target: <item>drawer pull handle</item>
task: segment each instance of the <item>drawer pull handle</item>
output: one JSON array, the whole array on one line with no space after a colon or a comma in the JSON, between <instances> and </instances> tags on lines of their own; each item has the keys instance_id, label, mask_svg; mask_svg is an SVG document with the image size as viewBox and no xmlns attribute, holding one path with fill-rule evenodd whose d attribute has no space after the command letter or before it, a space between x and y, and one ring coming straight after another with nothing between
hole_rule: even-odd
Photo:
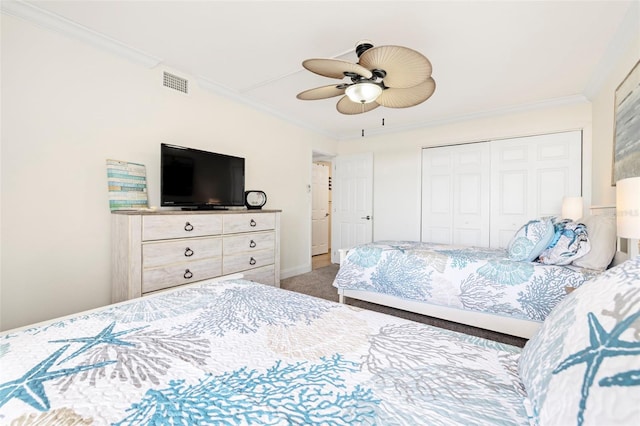
<instances>
[{"instance_id":1,"label":"drawer pull handle","mask_svg":"<svg viewBox=\"0 0 640 426\"><path fill-rule=\"evenodd\" d=\"M252 248L255 248L256 246L256 244L254 240L251 240L249 245L251 249Z\"/></svg>"},{"instance_id":2,"label":"drawer pull handle","mask_svg":"<svg viewBox=\"0 0 640 426\"><path fill-rule=\"evenodd\" d=\"M251 256L249 263L250 265L254 265L256 264L256 260L252 257Z\"/></svg>"},{"instance_id":3,"label":"drawer pull handle","mask_svg":"<svg viewBox=\"0 0 640 426\"><path fill-rule=\"evenodd\" d=\"M193 230L194 229L193 225L188 222L186 222L184 229L185 231L189 232Z\"/></svg>"},{"instance_id":4,"label":"drawer pull handle","mask_svg":"<svg viewBox=\"0 0 640 426\"><path fill-rule=\"evenodd\" d=\"M186 279L191 279L193 277L193 273L188 269L186 269L184 275L182 276Z\"/></svg>"},{"instance_id":5,"label":"drawer pull handle","mask_svg":"<svg viewBox=\"0 0 640 426\"><path fill-rule=\"evenodd\" d=\"M257 224L254 219L251 219L250 224L251 227L255 227Z\"/></svg>"},{"instance_id":6,"label":"drawer pull handle","mask_svg":"<svg viewBox=\"0 0 640 426\"><path fill-rule=\"evenodd\" d=\"M194 254L193 250L192 250L188 247L186 248L184 253L185 257L190 257Z\"/></svg>"}]
</instances>

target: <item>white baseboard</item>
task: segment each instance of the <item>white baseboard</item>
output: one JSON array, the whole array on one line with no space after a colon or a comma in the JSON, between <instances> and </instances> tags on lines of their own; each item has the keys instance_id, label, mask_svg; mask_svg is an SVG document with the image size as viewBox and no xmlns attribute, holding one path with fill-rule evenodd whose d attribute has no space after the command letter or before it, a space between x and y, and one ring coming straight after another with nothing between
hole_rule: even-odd
<instances>
[{"instance_id":1,"label":"white baseboard","mask_svg":"<svg viewBox=\"0 0 640 426\"><path fill-rule=\"evenodd\" d=\"M282 279L284 279L312 271L312 266L311 264L307 264L307 265L295 267L296 268L282 269L281 268L280 277Z\"/></svg>"}]
</instances>

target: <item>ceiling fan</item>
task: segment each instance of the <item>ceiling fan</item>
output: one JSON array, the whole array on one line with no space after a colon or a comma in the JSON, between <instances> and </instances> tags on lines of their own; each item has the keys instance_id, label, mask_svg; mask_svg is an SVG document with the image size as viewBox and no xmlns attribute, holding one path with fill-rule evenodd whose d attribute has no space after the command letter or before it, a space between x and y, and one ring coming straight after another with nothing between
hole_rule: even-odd
<instances>
[{"instance_id":1,"label":"ceiling fan","mask_svg":"<svg viewBox=\"0 0 640 426\"><path fill-rule=\"evenodd\" d=\"M308 59L302 62L303 67L312 72L323 76L338 79L349 78L351 82L324 86L307 90L298 94L297 98L303 100L319 100L344 95L337 103L336 108L341 113L349 115L358 114L370 111L381 105L392 108L405 108L417 105L428 99L435 92L435 80L431 77L432 69L430 61L422 54L406 47L390 45L374 47L367 39L356 44L356 53L359 59L356 63L333 59Z\"/></svg>"}]
</instances>

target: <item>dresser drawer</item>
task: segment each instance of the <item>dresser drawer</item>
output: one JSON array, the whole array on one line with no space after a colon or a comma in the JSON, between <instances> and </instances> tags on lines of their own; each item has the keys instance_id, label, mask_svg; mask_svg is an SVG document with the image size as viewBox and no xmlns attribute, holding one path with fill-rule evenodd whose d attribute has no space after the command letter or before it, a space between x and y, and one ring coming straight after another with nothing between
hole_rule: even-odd
<instances>
[{"instance_id":1,"label":"dresser drawer","mask_svg":"<svg viewBox=\"0 0 640 426\"><path fill-rule=\"evenodd\" d=\"M222 256L222 241L221 237L210 237L208 238L198 238L174 240L164 242L153 242L144 244L142 248L143 268L147 268L160 266L187 261L193 261Z\"/></svg>"},{"instance_id":2,"label":"dresser drawer","mask_svg":"<svg viewBox=\"0 0 640 426\"><path fill-rule=\"evenodd\" d=\"M221 215L192 214L192 215L145 216L143 216L142 231L142 241L166 239L196 237L201 236L218 235L222 233L222 219Z\"/></svg>"},{"instance_id":3,"label":"dresser drawer","mask_svg":"<svg viewBox=\"0 0 640 426\"><path fill-rule=\"evenodd\" d=\"M265 230L270 230L275 228L275 214L267 213L249 213L247 214L231 214L223 215L223 229L225 234L260 231Z\"/></svg>"},{"instance_id":4,"label":"dresser drawer","mask_svg":"<svg viewBox=\"0 0 640 426\"><path fill-rule=\"evenodd\" d=\"M244 279L268 285L275 286L275 266L273 265L266 266L249 270L243 272L243 277Z\"/></svg>"},{"instance_id":5,"label":"dresser drawer","mask_svg":"<svg viewBox=\"0 0 640 426\"><path fill-rule=\"evenodd\" d=\"M221 270L221 258L211 258L203 260L188 262L155 268L144 269L142 273L142 294L166 288L187 284L198 281L216 277L222 275Z\"/></svg>"},{"instance_id":6,"label":"dresser drawer","mask_svg":"<svg viewBox=\"0 0 640 426\"><path fill-rule=\"evenodd\" d=\"M250 253L236 254L223 257L223 275L225 275L273 264L274 262L274 249L269 250L263 250Z\"/></svg>"},{"instance_id":7,"label":"dresser drawer","mask_svg":"<svg viewBox=\"0 0 640 426\"><path fill-rule=\"evenodd\" d=\"M225 256L233 254L248 253L268 249L274 249L275 245L275 232L263 232L261 233L254 233L223 237L223 250Z\"/></svg>"}]
</instances>

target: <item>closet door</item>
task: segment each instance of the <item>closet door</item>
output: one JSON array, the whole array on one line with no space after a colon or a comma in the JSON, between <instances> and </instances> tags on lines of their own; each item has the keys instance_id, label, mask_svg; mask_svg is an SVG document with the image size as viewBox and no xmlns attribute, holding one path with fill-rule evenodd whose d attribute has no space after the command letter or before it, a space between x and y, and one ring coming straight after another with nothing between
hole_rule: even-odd
<instances>
[{"instance_id":1,"label":"closet door","mask_svg":"<svg viewBox=\"0 0 640 426\"><path fill-rule=\"evenodd\" d=\"M491 193L492 197L491 208L490 243L491 247L506 247L516 231L529 220L544 216L559 215L561 211L561 204L564 196L581 196L581 156L582 136L581 131L568 132L501 140L491 142Z\"/></svg>"},{"instance_id":2,"label":"closet door","mask_svg":"<svg viewBox=\"0 0 640 426\"><path fill-rule=\"evenodd\" d=\"M490 175L490 148L488 143L475 143L470 144L423 149L422 182L422 225L421 240L427 242L485 247L489 245Z\"/></svg>"}]
</instances>

